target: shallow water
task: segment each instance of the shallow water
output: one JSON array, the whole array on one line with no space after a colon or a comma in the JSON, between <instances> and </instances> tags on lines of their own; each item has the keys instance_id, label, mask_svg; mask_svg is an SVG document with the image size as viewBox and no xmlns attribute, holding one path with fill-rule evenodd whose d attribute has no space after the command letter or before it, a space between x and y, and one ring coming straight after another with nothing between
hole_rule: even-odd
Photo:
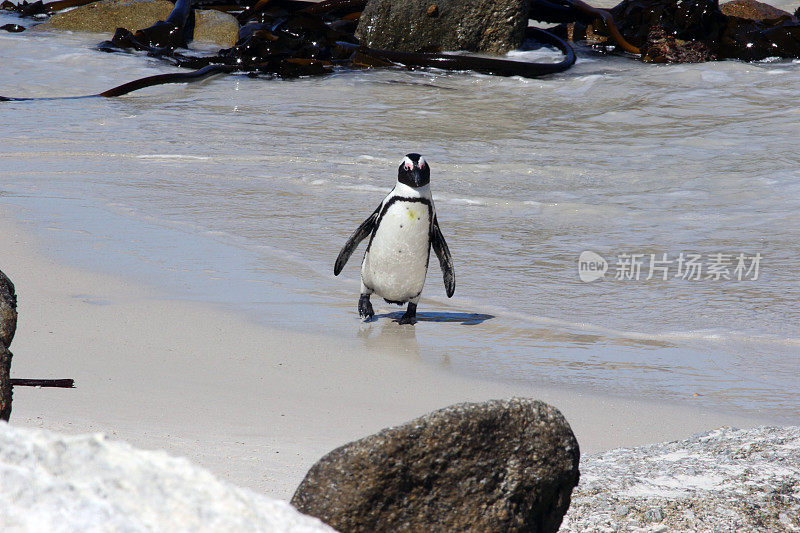
<instances>
[{"instance_id":1,"label":"shallow water","mask_svg":"<svg viewBox=\"0 0 800 533\"><path fill-rule=\"evenodd\" d=\"M462 372L506 380L540 382L664 400L685 400L709 407L791 420L800 415L800 321L799 300L800 158L798 154L800 65L794 61L658 66L582 51L573 70L538 81L460 73L388 71L342 72L322 78L285 81L226 76L195 84L150 88L121 98L1 103L0 202L50 239L55 254L84 266L132 275L164 289L166 295L201 299L232 307L259 321L288 328L359 338L380 355L399 353ZM438 266L433 259L416 327L399 326L391 320L400 309L374 299L379 320L362 326L356 313L360 248L338 279L332 275L332 261L349 235L393 186L400 158L414 150L430 161L438 216L454 258L457 282L456 297L446 299ZM176 70L140 55L111 55L91 50L98 36L0 34L1 94L7 96L89 95L141 76ZM577 260L583 251L593 251L609 262L603 280L581 282ZM615 279L621 254L642 254L639 279ZM700 254L701 280L677 278L679 255ZM716 255L721 271L733 279L707 279ZM666 262L649 277L650 253ZM758 273L747 271L758 253ZM744 270L736 270L739 255L744 254Z\"/></svg>"}]
</instances>

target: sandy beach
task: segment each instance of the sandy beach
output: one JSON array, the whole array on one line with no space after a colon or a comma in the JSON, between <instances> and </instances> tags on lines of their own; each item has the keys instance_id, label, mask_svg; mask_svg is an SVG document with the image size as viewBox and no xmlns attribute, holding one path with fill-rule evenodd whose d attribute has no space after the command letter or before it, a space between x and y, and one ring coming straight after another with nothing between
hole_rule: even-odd
<instances>
[{"instance_id":1,"label":"sandy beach","mask_svg":"<svg viewBox=\"0 0 800 533\"><path fill-rule=\"evenodd\" d=\"M585 455L617 447L683 438L691 434L727 425L749 427L771 422L678 405L589 394L579 390L559 389L465 378L413 358L404 350L401 332L370 344L359 342L356 327L351 338L316 336L278 330L249 322L245 317L205 304L168 298L153 289L128 280L59 264L47 252L44 239L32 233L7 206L0 205L0 267L15 283L19 301L19 325L13 346L13 377L75 378L75 390L16 388L11 421L14 425L40 427L71 433L101 432L143 448L160 449L189 458L230 482L287 500L312 463L325 453L342 444L441 407L458 402L524 396L544 400L559 408L570 423Z\"/></svg>"}]
</instances>

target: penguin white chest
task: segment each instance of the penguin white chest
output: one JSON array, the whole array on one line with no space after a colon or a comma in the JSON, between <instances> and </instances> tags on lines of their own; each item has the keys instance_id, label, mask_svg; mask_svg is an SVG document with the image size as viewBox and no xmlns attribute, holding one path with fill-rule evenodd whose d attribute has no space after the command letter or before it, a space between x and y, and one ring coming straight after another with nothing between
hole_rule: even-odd
<instances>
[{"instance_id":1,"label":"penguin white chest","mask_svg":"<svg viewBox=\"0 0 800 533\"><path fill-rule=\"evenodd\" d=\"M427 203L410 201L395 201L386 210L375 232L362 264L362 279L365 285L375 291L379 296L394 302L405 302L416 298L421 292L424 285L427 269L430 244L431 208Z\"/></svg>"}]
</instances>

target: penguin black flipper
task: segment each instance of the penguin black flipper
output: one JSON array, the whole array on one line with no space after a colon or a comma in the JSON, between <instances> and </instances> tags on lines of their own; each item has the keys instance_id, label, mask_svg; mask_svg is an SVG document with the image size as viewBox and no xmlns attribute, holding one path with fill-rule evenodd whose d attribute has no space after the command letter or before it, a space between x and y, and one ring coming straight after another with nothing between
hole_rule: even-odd
<instances>
[{"instance_id":1,"label":"penguin black flipper","mask_svg":"<svg viewBox=\"0 0 800 533\"><path fill-rule=\"evenodd\" d=\"M430 236L430 241L433 248L439 261L443 276L447 296L451 298L455 290L455 278L451 255L449 249L438 224L438 219L434 216L433 222L431 227Z\"/></svg>"},{"instance_id":2,"label":"penguin black flipper","mask_svg":"<svg viewBox=\"0 0 800 533\"><path fill-rule=\"evenodd\" d=\"M356 229L356 230L344 245L337 258L334 267L334 275L338 276L346 263L360 242L372 233L378 219L381 205Z\"/></svg>"}]
</instances>

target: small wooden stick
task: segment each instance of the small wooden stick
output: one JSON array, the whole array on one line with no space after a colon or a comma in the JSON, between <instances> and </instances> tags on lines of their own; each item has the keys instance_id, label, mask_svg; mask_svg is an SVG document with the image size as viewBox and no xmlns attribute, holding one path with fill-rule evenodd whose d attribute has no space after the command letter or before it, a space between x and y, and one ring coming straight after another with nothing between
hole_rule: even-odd
<instances>
[{"instance_id":1,"label":"small wooden stick","mask_svg":"<svg viewBox=\"0 0 800 533\"><path fill-rule=\"evenodd\" d=\"M74 379L35 379L13 378L10 380L12 386L24 386L47 387L70 388L74 388Z\"/></svg>"}]
</instances>

